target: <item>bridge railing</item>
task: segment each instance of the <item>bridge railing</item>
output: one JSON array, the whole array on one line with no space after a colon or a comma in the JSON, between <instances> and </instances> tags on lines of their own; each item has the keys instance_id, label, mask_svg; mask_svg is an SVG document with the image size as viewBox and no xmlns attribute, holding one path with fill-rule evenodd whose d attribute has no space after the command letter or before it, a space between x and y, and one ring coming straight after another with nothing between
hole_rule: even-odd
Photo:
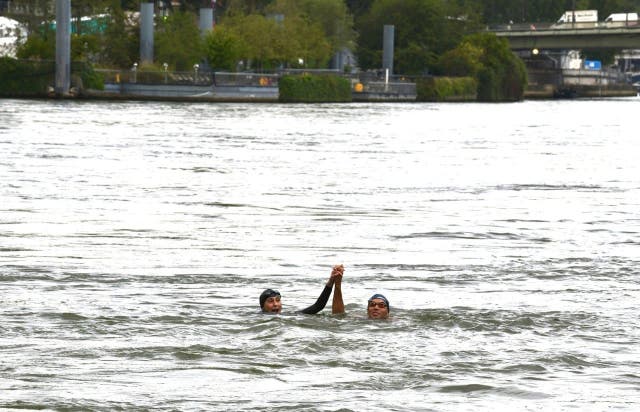
<instances>
[{"instance_id":1,"label":"bridge railing","mask_svg":"<svg viewBox=\"0 0 640 412\"><path fill-rule=\"evenodd\" d=\"M549 30L554 23L513 23L511 24L501 24L491 25L487 27L487 31L497 32L520 31L528 31L545 30Z\"/></svg>"},{"instance_id":2,"label":"bridge railing","mask_svg":"<svg viewBox=\"0 0 640 412\"><path fill-rule=\"evenodd\" d=\"M590 22L560 23L539 22L531 23L516 23L496 24L487 26L487 31L496 32L507 32L530 31L561 30L605 29L626 28L640 27L640 21L621 21L619 22Z\"/></svg>"}]
</instances>

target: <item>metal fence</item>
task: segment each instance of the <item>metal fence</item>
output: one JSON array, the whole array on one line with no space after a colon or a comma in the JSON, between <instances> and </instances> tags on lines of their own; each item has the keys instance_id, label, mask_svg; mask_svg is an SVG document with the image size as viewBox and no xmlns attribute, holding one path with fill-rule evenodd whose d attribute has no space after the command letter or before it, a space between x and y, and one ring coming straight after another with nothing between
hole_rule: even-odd
<instances>
[{"instance_id":1,"label":"metal fence","mask_svg":"<svg viewBox=\"0 0 640 412\"><path fill-rule=\"evenodd\" d=\"M173 85L197 85L249 87L277 88L281 76L289 74L301 74L305 73L342 75L350 80L354 90L372 93L415 94L416 90L414 79L392 76L387 83L378 73L362 73L357 75L343 74L334 70L287 70L276 73L261 73L193 71L186 72L168 71L141 71L132 69L123 71L107 70L95 70L103 75L106 83L162 84ZM355 90L361 86L362 90Z\"/></svg>"},{"instance_id":2,"label":"metal fence","mask_svg":"<svg viewBox=\"0 0 640 412\"><path fill-rule=\"evenodd\" d=\"M403 82L364 82L360 91L364 93L386 94L409 95L416 95L416 87L415 83ZM356 85L353 90L359 91Z\"/></svg>"}]
</instances>

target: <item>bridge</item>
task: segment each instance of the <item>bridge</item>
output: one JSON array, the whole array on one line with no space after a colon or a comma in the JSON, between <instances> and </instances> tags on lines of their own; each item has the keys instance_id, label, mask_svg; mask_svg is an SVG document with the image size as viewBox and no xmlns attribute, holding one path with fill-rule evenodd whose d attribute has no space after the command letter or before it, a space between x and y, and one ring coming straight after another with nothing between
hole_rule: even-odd
<instances>
[{"instance_id":1,"label":"bridge","mask_svg":"<svg viewBox=\"0 0 640 412\"><path fill-rule=\"evenodd\" d=\"M640 49L640 26L637 22L614 25L600 22L598 23L581 23L557 25L523 24L502 26L489 30L498 36L508 39L511 50L522 50L543 49L547 50L562 49Z\"/></svg>"}]
</instances>

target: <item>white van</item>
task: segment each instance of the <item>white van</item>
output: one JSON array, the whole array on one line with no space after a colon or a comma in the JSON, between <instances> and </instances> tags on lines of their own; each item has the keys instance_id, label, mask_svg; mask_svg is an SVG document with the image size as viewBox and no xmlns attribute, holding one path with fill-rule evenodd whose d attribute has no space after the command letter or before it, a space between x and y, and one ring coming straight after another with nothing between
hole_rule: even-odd
<instances>
[{"instance_id":1,"label":"white van","mask_svg":"<svg viewBox=\"0 0 640 412\"><path fill-rule=\"evenodd\" d=\"M605 23L616 22L637 22L638 20L638 14L636 13L614 13L610 15L605 19Z\"/></svg>"}]
</instances>

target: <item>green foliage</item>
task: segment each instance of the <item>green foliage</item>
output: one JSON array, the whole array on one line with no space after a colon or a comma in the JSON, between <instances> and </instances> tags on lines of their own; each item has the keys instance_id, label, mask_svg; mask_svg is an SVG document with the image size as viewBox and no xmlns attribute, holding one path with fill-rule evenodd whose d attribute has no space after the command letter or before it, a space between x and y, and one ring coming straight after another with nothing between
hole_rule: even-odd
<instances>
[{"instance_id":1,"label":"green foliage","mask_svg":"<svg viewBox=\"0 0 640 412\"><path fill-rule=\"evenodd\" d=\"M55 60L55 49L56 45L55 32L49 31L47 32L35 32L27 38L26 42L18 47L16 55L19 59ZM98 54L100 50L100 40L98 36L93 34L84 34L82 35L72 35L70 39L71 55L71 60L75 61L86 60L90 57Z\"/></svg>"},{"instance_id":2,"label":"green foliage","mask_svg":"<svg viewBox=\"0 0 640 412\"><path fill-rule=\"evenodd\" d=\"M482 56L483 50L469 42L463 42L455 48L444 53L439 59L437 66L437 72L452 76L470 76L475 77L482 66L480 62Z\"/></svg>"},{"instance_id":3,"label":"green foliage","mask_svg":"<svg viewBox=\"0 0 640 412\"><path fill-rule=\"evenodd\" d=\"M395 26L394 57L394 72L406 74L421 74L428 68L433 68L441 54L455 47L465 34L479 28L477 15L473 14L473 9L457 3L444 0L375 0L369 11L357 20L356 27L360 35L357 54L360 67L364 69L375 69L381 66L383 27L390 24Z\"/></svg>"},{"instance_id":4,"label":"green foliage","mask_svg":"<svg viewBox=\"0 0 640 412\"><path fill-rule=\"evenodd\" d=\"M5 96L16 96L35 97L46 96L49 87L55 83L55 75L56 71L55 62L51 60L21 60L4 57L0 57L0 95ZM73 62L71 65L71 72L72 78L77 78L81 79L82 89L93 89L100 90L104 89L104 80L102 76L94 71L93 66L85 62Z\"/></svg>"},{"instance_id":5,"label":"green foliage","mask_svg":"<svg viewBox=\"0 0 640 412\"><path fill-rule=\"evenodd\" d=\"M82 88L85 89L104 90L104 77L100 74L96 72L91 64L84 62L73 62L71 66L71 70L72 74L77 74L82 81Z\"/></svg>"},{"instance_id":6,"label":"green foliage","mask_svg":"<svg viewBox=\"0 0 640 412\"><path fill-rule=\"evenodd\" d=\"M290 75L282 77L279 82L279 98L281 102L303 102L307 103L320 102L351 102L351 88L349 80L336 76L303 74L305 75L294 76Z\"/></svg>"},{"instance_id":7,"label":"green foliage","mask_svg":"<svg viewBox=\"0 0 640 412\"><path fill-rule=\"evenodd\" d=\"M507 40L490 33L478 33L467 37L467 41L484 51L480 60L481 67L478 73L478 99L482 101L516 101L522 99L527 80L526 69L523 61L511 52Z\"/></svg>"},{"instance_id":8,"label":"green foliage","mask_svg":"<svg viewBox=\"0 0 640 412\"><path fill-rule=\"evenodd\" d=\"M40 96L46 94L48 86L54 83L55 76L55 63L52 61L23 61L6 57L0 57L0 95L5 96Z\"/></svg>"},{"instance_id":9,"label":"green foliage","mask_svg":"<svg viewBox=\"0 0 640 412\"><path fill-rule=\"evenodd\" d=\"M71 35L71 61L86 61L97 55L100 50L100 36L93 34L84 34L80 35Z\"/></svg>"},{"instance_id":10,"label":"green foliage","mask_svg":"<svg viewBox=\"0 0 640 412\"><path fill-rule=\"evenodd\" d=\"M240 36L236 35L234 31L222 25L218 25L215 30L209 32L206 36L204 41L205 45L205 53L211 67L215 70L235 71L238 63L242 58L246 56L246 52L247 46L244 41Z\"/></svg>"},{"instance_id":11,"label":"green foliage","mask_svg":"<svg viewBox=\"0 0 640 412\"><path fill-rule=\"evenodd\" d=\"M55 59L55 32L46 32L42 33L34 32L27 39L24 43L17 48L16 55L19 59L30 59L53 60Z\"/></svg>"},{"instance_id":12,"label":"green foliage","mask_svg":"<svg viewBox=\"0 0 640 412\"><path fill-rule=\"evenodd\" d=\"M274 4L267 9L270 14L279 14L283 15L286 23L286 19L294 19L296 24L311 25L317 26L322 32L325 39L330 44L331 54L346 47L352 48L355 43L355 33L353 29L353 18L350 13L343 0L276 0Z\"/></svg>"},{"instance_id":13,"label":"green foliage","mask_svg":"<svg viewBox=\"0 0 640 412\"><path fill-rule=\"evenodd\" d=\"M257 14L239 15L227 18L216 30L222 28L233 35L233 42L229 42L225 47L241 50L243 55L242 59L248 61L257 69L271 69L281 66L297 66L300 58L304 62L302 67L323 67L330 57L331 51L330 46L319 25L307 22L301 17L296 15L286 18L282 22ZM233 55L233 50L229 51L218 51L222 55L228 54Z\"/></svg>"},{"instance_id":14,"label":"green foliage","mask_svg":"<svg viewBox=\"0 0 640 412\"><path fill-rule=\"evenodd\" d=\"M179 11L159 21L155 33L155 52L156 60L160 62L165 62L179 71L190 70L194 64L200 62L203 56L203 43L197 21L197 17L192 13Z\"/></svg>"},{"instance_id":15,"label":"green foliage","mask_svg":"<svg viewBox=\"0 0 640 412\"><path fill-rule=\"evenodd\" d=\"M476 79L472 77L433 77L422 79L417 81L416 87L417 91L416 101L431 101L435 102L448 101L472 101L476 99L476 94L478 83Z\"/></svg>"},{"instance_id":16,"label":"green foliage","mask_svg":"<svg viewBox=\"0 0 640 412\"><path fill-rule=\"evenodd\" d=\"M525 63L510 51L507 40L499 38L491 33L478 33L466 37L457 48L443 55L439 63L439 67L445 74L454 75L474 76L478 81L477 95L479 101L514 101L521 100L527 83Z\"/></svg>"},{"instance_id":17,"label":"green foliage","mask_svg":"<svg viewBox=\"0 0 640 412\"><path fill-rule=\"evenodd\" d=\"M129 68L138 59L139 53L139 29L127 26L124 12L120 5L120 0L113 0L110 9L109 7L110 18L102 40L102 49L100 65L118 68Z\"/></svg>"}]
</instances>

